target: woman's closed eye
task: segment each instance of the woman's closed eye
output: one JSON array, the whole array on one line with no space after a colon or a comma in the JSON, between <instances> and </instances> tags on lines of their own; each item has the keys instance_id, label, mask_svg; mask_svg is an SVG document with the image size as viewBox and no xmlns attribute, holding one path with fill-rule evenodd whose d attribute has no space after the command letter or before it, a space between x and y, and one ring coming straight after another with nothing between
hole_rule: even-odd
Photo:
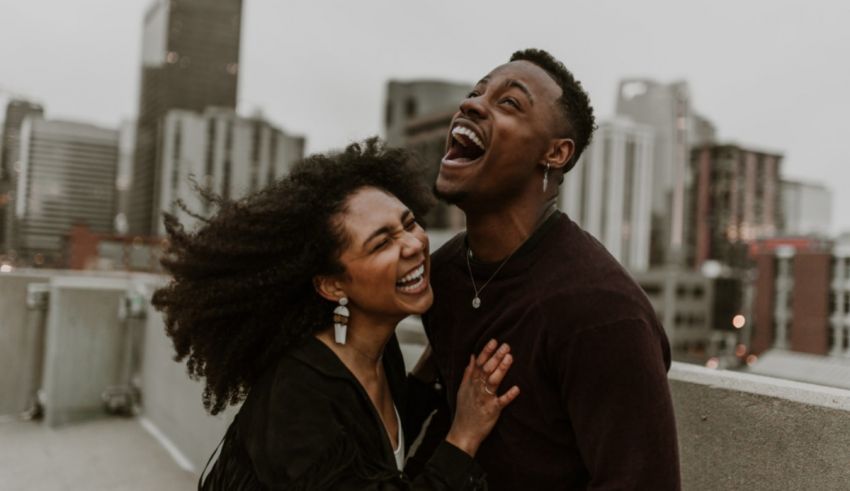
<instances>
[{"instance_id":1,"label":"woman's closed eye","mask_svg":"<svg viewBox=\"0 0 850 491\"><path fill-rule=\"evenodd\" d=\"M390 240L388 236L384 236L384 238L380 239L373 247L371 251L376 252L382 249L390 243Z\"/></svg>"}]
</instances>

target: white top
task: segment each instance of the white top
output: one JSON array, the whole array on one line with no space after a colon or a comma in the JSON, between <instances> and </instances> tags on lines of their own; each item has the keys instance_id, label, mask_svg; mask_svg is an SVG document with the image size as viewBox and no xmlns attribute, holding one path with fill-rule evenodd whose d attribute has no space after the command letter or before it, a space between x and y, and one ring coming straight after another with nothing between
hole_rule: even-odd
<instances>
[{"instance_id":1,"label":"white top","mask_svg":"<svg viewBox=\"0 0 850 491\"><path fill-rule=\"evenodd\" d=\"M394 408L397 419L398 425L398 447L394 450L394 454L398 470L403 470L405 458L405 451L404 434L402 428L400 416L394 404Z\"/></svg>"}]
</instances>

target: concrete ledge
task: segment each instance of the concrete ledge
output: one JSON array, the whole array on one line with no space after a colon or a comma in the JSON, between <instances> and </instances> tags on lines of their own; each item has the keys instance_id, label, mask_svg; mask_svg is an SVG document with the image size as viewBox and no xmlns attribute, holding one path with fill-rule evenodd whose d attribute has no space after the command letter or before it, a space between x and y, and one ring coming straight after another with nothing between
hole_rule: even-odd
<instances>
[{"instance_id":1,"label":"concrete ledge","mask_svg":"<svg viewBox=\"0 0 850 491\"><path fill-rule=\"evenodd\" d=\"M697 366L674 364L669 376L677 420L683 490L746 489L755 490L795 489L846 490L850 481L850 392L749 374L712 370Z\"/></svg>"},{"instance_id":2,"label":"concrete ledge","mask_svg":"<svg viewBox=\"0 0 850 491\"><path fill-rule=\"evenodd\" d=\"M697 365L674 362L669 373L669 380L674 381L706 385L713 389L722 389L758 395L773 397L809 405L842 410L850 412L850 391L841 389L740 372L710 369Z\"/></svg>"}]
</instances>

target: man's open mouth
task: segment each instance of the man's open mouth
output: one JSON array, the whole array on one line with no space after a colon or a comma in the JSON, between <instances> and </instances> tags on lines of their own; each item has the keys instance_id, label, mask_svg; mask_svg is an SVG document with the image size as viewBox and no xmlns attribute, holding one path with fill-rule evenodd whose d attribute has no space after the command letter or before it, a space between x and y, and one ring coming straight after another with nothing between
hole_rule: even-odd
<instances>
[{"instance_id":1,"label":"man's open mouth","mask_svg":"<svg viewBox=\"0 0 850 491\"><path fill-rule=\"evenodd\" d=\"M448 150L443 160L445 161L466 162L470 162L478 159L485 153L486 149L481 137L469 127L461 125L456 125L451 131L451 137Z\"/></svg>"}]
</instances>

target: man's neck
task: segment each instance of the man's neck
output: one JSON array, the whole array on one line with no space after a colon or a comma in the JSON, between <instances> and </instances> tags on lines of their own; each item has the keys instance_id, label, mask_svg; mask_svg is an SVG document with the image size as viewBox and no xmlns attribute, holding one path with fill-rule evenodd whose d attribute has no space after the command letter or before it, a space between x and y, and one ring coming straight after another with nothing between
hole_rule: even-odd
<instances>
[{"instance_id":1,"label":"man's neck","mask_svg":"<svg viewBox=\"0 0 850 491\"><path fill-rule=\"evenodd\" d=\"M467 239L470 247L475 257L484 262L495 262L505 259L519 248L533 233L536 229L555 209L556 202L554 197L545 201L537 201L529 203L514 203L497 209L487 210L479 209L466 211L467 229Z\"/></svg>"}]
</instances>

